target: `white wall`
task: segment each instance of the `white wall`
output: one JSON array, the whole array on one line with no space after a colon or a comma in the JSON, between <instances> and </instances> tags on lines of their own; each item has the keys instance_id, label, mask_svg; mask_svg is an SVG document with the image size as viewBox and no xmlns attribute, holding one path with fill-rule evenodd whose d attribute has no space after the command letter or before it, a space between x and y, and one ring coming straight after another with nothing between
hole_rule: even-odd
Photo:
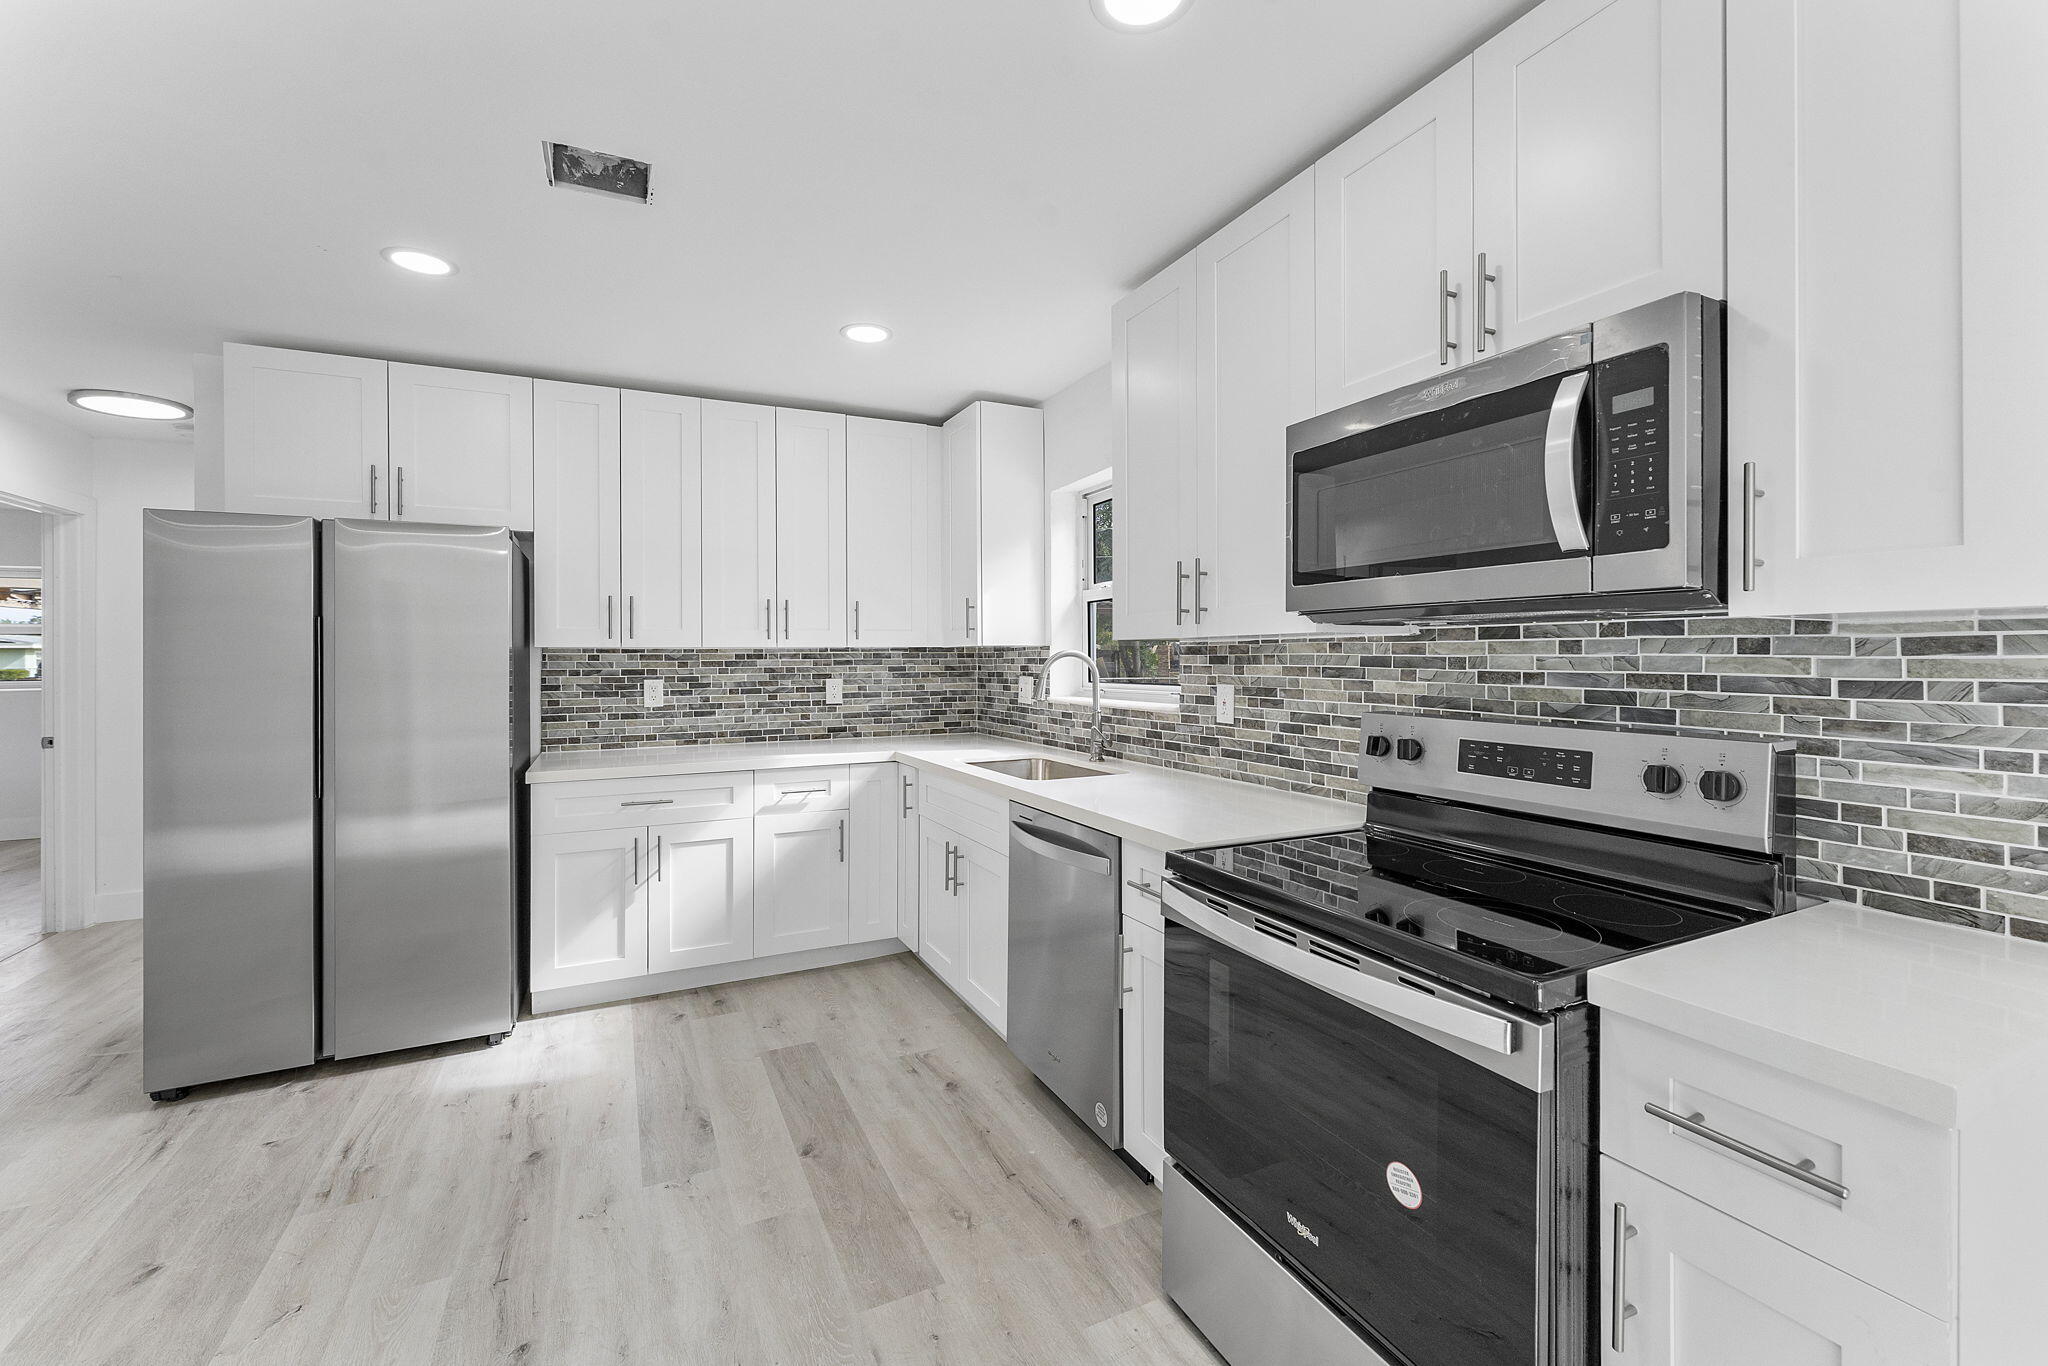
<instances>
[{"instance_id":1,"label":"white wall","mask_svg":"<svg viewBox=\"0 0 2048 1366\"><path fill-rule=\"evenodd\" d=\"M1044 443L1047 489L1059 489L1110 467L1110 373L1106 364L1076 381L1044 403Z\"/></svg>"},{"instance_id":2,"label":"white wall","mask_svg":"<svg viewBox=\"0 0 2048 1366\"><path fill-rule=\"evenodd\" d=\"M0 506L0 566L19 568L39 567L42 555L42 517L38 513Z\"/></svg>"},{"instance_id":3,"label":"white wall","mask_svg":"<svg viewBox=\"0 0 2048 1366\"><path fill-rule=\"evenodd\" d=\"M93 499L96 505L95 588L91 611L98 695L95 756L98 852L95 920L131 918L141 915L142 789L142 534L141 511L148 507L192 508L194 487L193 450L187 443L101 439L92 442Z\"/></svg>"},{"instance_id":4,"label":"white wall","mask_svg":"<svg viewBox=\"0 0 2048 1366\"><path fill-rule=\"evenodd\" d=\"M82 433L0 402L0 495L37 502L68 511L81 513L91 511L91 440Z\"/></svg>"}]
</instances>

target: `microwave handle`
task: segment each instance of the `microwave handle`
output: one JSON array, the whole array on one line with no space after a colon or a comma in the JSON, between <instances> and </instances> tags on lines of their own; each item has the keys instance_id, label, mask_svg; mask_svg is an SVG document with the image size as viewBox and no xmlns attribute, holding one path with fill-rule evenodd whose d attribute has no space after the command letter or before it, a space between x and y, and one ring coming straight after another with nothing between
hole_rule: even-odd
<instances>
[{"instance_id":1,"label":"microwave handle","mask_svg":"<svg viewBox=\"0 0 2048 1366\"><path fill-rule=\"evenodd\" d=\"M1586 397L1590 375L1581 370L1564 377L1550 407L1544 447L1544 481L1550 518L1557 543L1565 551L1583 551L1589 548L1588 529L1580 509L1578 494L1580 461L1578 448L1579 414Z\"/></svg>"}]
</instances>

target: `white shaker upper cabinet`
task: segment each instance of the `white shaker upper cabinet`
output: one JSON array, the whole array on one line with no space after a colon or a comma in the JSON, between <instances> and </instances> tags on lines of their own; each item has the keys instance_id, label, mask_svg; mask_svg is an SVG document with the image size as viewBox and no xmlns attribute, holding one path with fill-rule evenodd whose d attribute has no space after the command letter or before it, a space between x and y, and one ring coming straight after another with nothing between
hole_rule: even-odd
<instances>
[{"instance_id":1,"label":"white shaker upper cabinet","mask_svg":"<svg viewBox=\"0 0 2048 1366\"><path fill-rule=\"evenodd\" d=\"M706 400L702 408L703 512L703 645L715 648L766 647L779 640L780 621L776 601L776 410L770 407Z\"/></svg>"},{"instance_id":2,"label":"white shaker upper cabinet","mask_svg":"<svg viewBox=\"0 0 2048 1366\"><path fill-rule=\"evenodd\" d=\"M977 600L980 596L981 510L979 442L980 409L977 404L948 421L942 429L942 484L940 542L939 635L941 645L979 644Z\"/></svg>"},{"instance_id":3,"label":"white shaker upper cabinet","mask_svg":"<svg viewBox=\"0 0 2048 1366\"><path fill-rule=\"evenodd\" d=\"M2048 104L2040 59L2048 53L2048 7L2009 0L1730 0L1728 17L1729 83L1740 93L1729 118L1729 574L1733 610L1742 614L1932 611L2032 607L2048 601L2048 556L2041 551L2040 510L2048 500L2048 465L2040 459L2033 332L2048 300L2048 261L2037 241L2048 198L2038 167Z\"/></svg>"},{"instance_id":4,"label":"white shaker upper cabinet","mask_svg":"<svg viewBox=\"0 0 2048 1366\"><path fill-rule=\"evenodd\" d=\"M704 568L702 444L702 401L695 398L628 391L621 396L620 548L623 640L629 648L691 648L703 643Z\"/></svg>"},{"instance_id":5,"label":"white shaker upper cabinet","mask_svg":"<svg viewBox=\"0 0 2048 1366\"><path fill-rule=\"evenodd\" d=\"M1449 369L1473 357L1473 62L1467 58L1317 162L1314 170L1317 319L1315 409L1326 412Z\"/></svg>"},{"instance_id":6,"label":"white shaker upper cabinet","mask_svg":"<svg viewBox=\"0 0 2048 1366\"><path fill-rule=\"evenodd\" d=\"M534 385L534 643L544 647L617 648L621 640L620 533L620 393L614 389L537 380Z\"/></svg>"},{"instance_id":7,"label":"white shaker upper cabinet","mask_svg":"<svg viewBox=\"0 0 2048 1366\"><path fill-rule=\"evenodd\" d=\"M533 381L528 378L394 363L388 367L392 520L532 528Z\"/></svg>"},{"instance_id":8,"label":"white shaker upper cabinet","mask_svg":"<svg viewBox=\"0 0 2048 1366\"><path fill-rule=\"evenodd\" d=\"M932 548L930 502L936 466L932 429L918 424L853 417L846 418L846 575L850 619L847 644L882 648L932 644L927 625L932 601L931 574Z\"/></svg>"},{"instance_id":9,"label":"white shaker upper cabinet","mask_svg":"<svg viewBox=\"0 0 2048 1366\"><path fill-rule=\"evenodd\" d=\"M387 365L382 361L236 344L223 346L223 401L224 507L227 511L323 517L385 517L388 503Z\"/></svg>"},{"instance_id":10,"label":"white shaker upper cabinet","mask_svg":"<svg viewBox=\"0 0 2048 1366\"><path fill-rule=\"evenodd\" d=\"M1475 328L1471 352L1478 356L1564 332L1645 302L1685 290L1724 298L1723 0L1548 0L1478 50L1473 60L1475 209L1473 243L1494 280L1470 282L1491 337Z\"/></svg>"},{"instance_id":11,"label":"white shaker upper cabinet","mask_svg":"<svg viewBox=\"0 0 2048 1366\"><path fill-rule=\"evenodd\" d=\"M1203 636L1251 636L1306 631L1308 620L1285 611L1288 532L1286 426L1315 414L1315 173L1306 171L1198 248L1197 440L1194 575L1190 583L1195 631Z\"/></svg>"},{"instance_id":12,"label":"white shaker upper cabinet","mask_svg":"<svg viewBox=\"0 0 2048 1366\"><path fill-rule=\"evenodd\" d=\"M1192 633L1194 561L1197 553L1196 407L1198 315L1196 262L1190 256L1174 264L1114 306L1111 315L1111 458L1115 477L1114 560L1115 629L1119 638L1175 638Z\"/></svg>"},{"instance_id":13,"label":"white shaker upper cabinet","mask_svg":"<svg viewBox=\"0 0 2048 1366\"><path fill-rule=\"evenodd\" d=\"M779 644L802 647L844 646L847 642L846 613L847 418L843 415L779 408L776 414L776 549Z\"/></svg>"},{"instance_id":14,"label":"white shaker upper cabinet","mask_svg":"<svg viewBox=\"0 0 2048 1366\"><path fill-rule=\"evenodd\" d=\"M979 401L947 422L944 429L942 559L940 605L941 643L1034 646L1046 644L1048 624L1046 545L1047 536L1043 452L1043 415L1037 408Z\"/></svg>"}]
</instances>

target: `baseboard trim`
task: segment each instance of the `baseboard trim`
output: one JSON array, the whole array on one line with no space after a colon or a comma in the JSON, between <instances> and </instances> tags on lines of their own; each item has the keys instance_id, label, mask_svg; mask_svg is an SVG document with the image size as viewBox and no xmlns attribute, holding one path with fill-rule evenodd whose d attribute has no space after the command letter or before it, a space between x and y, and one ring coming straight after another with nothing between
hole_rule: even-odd
<instances>
[{"instance_id":1,"label":"baseboard trim","mask_svg":"<svg viewBox=\"0 0 2048 1366\"><path fill-rule=\"evenodd\" d=\"M143 892L139 889L118 892L99 892L94 899L91 923L96 924L114 921L141 919L143 915Z\"/></svg>"},{"instance_id":2,"label":"baseboard trim","mask_svg":"<svg viewBox=\"0 0 2048 1366\"><path fill-rule=\"evenodd\" d=\"M0 819L0 841L10 841L41 838L41 822L38 816Z\"/></svg>"},{"instance_id":3,"label":"baseboard trim","mask_svg":"<svg viewBox=\"0 0 2048 1366\"><path fill-rule=\"evenodd\" d=\"M859 944L834 946L730 963L531 992L531 1012L533 1016L660 995L678 991L846 964L909 951L900 940L892 938Z\"/></svg>"}]
</instances>

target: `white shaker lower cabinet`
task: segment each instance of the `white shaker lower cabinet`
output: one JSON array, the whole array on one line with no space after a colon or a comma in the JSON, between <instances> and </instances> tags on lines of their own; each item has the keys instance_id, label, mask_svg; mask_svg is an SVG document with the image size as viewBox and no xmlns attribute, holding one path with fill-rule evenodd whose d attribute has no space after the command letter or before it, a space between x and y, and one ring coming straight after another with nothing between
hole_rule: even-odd
<instances>
[{"instance_id":1,"label":"white shaker lower cabinet","mask_svg":"<svg viewBox=\"0 0 2048 1366\"><path fill-rule=\"evenodd\" d=\"M644 972L655 973L741 961L754 956L755 822L743 818L722 821L682 822L654 826L649 829L651 868L644 883L648 943Z\"/></svg>"},{"instance_id":2,"label":"white shaker lower cabinet","mask_svg":"<svg viewBox=\"0 0 2048 1366\"><path fill-rule=\"evenodd\" d=\"M920 954L933 971L1001 1035L1006 1027L1008 952L1008 858L927 817L922 823Z\"/></svg>"},{"instance_id":3,"label":"white shaker lower cabinet","mask_svg":"<svg viewBox=\"0 0 2048 1366\"><path fill-rule=\"evenodd\" d=\"M648 972L647 905L640 886L649 852L644 826L535 835L531 843L530 987L539 991L640 976Z\"/></svg>"},{"instance_id":4,"label":"white shaker lower cabinet","mask_svg":"<svg viewBox=\"0 0 2048 1366\"><path fill-rule=\"evenodd\" d=\"M1943 1366L1954 1359L1950 1328L1940 1320L1624 1165L1608 1157L1601 1161L1601 1341L1604 1366Z\"/></svg>"},{"instance_id":5,"label":"white shaker lower cabinet","mask_svg":"<svg viewBox=\"0 0 2048 1366\"><path fill-rule=\"evenodd\" d=\"M920 902L918 954L939 978L957 991L964 954L964 909L954 892L953 869L960 837L928 818L920 822L919 860Z\"/></svg>"},{"instance_id":6,"label":"white shaker lower cabinet","mask_svg":"<svg viewBox=\"0 0 2048 1366\"><path fill-rule=\"evenodd\" d=\"M848 943L848 812L842 809L789 815L758 815L755 819L756 909L753 956L762 957Z\"/></svg>"},{"instance_id":7,"label":"white shaker lower cabinet","mask_svg":"<svg viewBox=\"0 0 2048 1366\"><path fill-rule=\"evenodd\" d=\"M897 769L897 899L896 937L914 952L921 952L919 925L923 879L920 811L921 807L921 786L918 770L909 764L898 764Z\"/></svg>"},{"instance_id":8,"label":"white shaker lower cabinet","mask_svg":"<svg viewBox=\"0 0 2048 1366\"><path fill-rule=\"evenodd\" d=\"M847 942L861 943L898 937L898 846L902 824L898 764L889 763L852 766L850 774L847 839L849 884Z\"/></svg>"},{"instance_id":9,"label":"white shaker lower cabinet","mask_svg":"<svg viewBox=\"0 0 2048 1366\"><path fill-rule=\"evenodd\" d=\"M1164 933L1158 926L1127 916L1123 919L1122 988L1123 1139L1125 1152L1157 1181L1161 1178L1164 1161Z\"/></svg>"}]
</instances>

